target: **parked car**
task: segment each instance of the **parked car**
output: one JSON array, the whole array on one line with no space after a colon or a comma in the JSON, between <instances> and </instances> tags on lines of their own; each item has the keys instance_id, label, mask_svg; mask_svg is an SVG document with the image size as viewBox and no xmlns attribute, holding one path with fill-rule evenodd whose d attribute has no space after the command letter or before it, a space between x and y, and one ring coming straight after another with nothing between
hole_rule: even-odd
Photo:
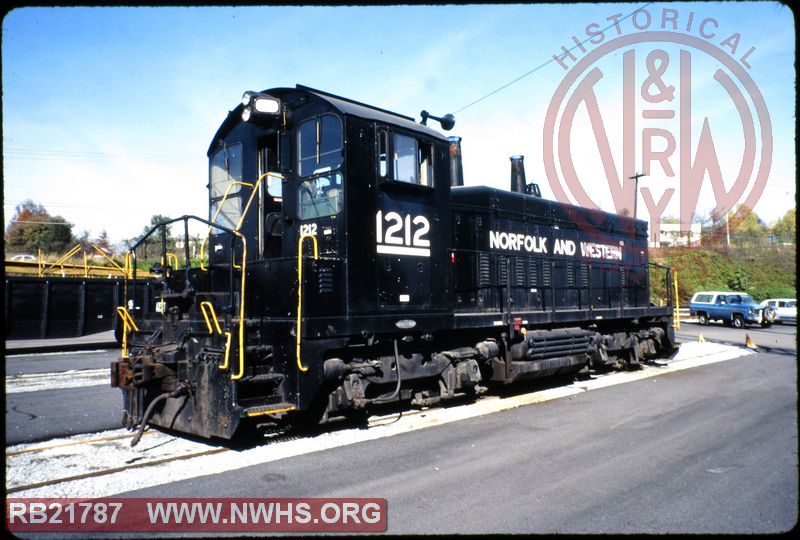
<instances>
[{"instance_id":1,"label":"parked car","mask_svg":"<svg viewBox=\"0 0 800 540\"><path fill-rule=\"evenodd\" d=\"M796 299L781 298L783 299L770 299L762 301L760 305L773 307L776 312L775 323L792 322L796 324Z\"/></svg>"},{"instance_id":2,"label":"parked car","mask_svg":"<svg viewBox=\"0 0 800 540\"><path fill-rule=\"evenodd\" d=\"M722 292L713 291L709 292L696 292L690 301L690 316L696 316L701 325L707 325L709 321L716 320L738 328L743 328L747 324L759 324L765 328L771 326L775 318L775 308L771 306L763 306L756 303L748 294L736 292Z\"/></svg>"},{"instance_id":3,"label":"parked car","mask_svg":"<svg viewBox=\"0 0 800 540\"><path fill-rule=\"evenodd\" d=\"M23 254L19 254L21 255L16 255L11 258L12 261L23 262L38 262L38 258L33 255Z\"/></svg>"}]
</instances>

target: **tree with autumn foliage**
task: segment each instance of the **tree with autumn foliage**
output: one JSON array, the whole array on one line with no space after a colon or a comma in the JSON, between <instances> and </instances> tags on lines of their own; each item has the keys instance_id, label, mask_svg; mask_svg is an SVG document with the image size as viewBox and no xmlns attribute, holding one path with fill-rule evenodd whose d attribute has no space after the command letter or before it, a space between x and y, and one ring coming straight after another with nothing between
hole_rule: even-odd
<instances>
[{"instance_id":1,"label":"tree with autumn foliage","mask_svg":"<svg viewBox=\"0 0 800 540\"><path fill-rule=\"evenodd\" d=\"M16 206L16 212L5 232L4 238L7 252L21 252L35 254L40 250L46 253L61 253L75 243L72 233L73 225L60 216L51 216L43 206L29 199Z\"/></svg>"}]
</instances>

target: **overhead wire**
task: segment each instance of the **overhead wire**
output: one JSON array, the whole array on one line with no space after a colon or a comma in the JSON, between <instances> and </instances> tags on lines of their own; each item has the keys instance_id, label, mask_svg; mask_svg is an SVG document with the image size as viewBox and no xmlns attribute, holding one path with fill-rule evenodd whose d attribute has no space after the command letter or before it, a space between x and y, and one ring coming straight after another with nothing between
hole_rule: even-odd
<instances>
[{"instance_id":1,"label":"overhead wire","mask_svg":"<svg viewBox=\"0 0 800 540\"><path fill-rule=\"evenodd\" d=\"M14 148L5 148L3 152L4 159L34 159L38 161L52 161L103 162L128 162L151 163L190 163L204 161L205 156L200 156L173 154L148 154L101 152L68 151L48 150L38 150Z\"/></svg>"},{"instance_id":2,"label":"overhead wire","mask_svg":"<svg viewBox=\"0 0 800 540\"><path fill-rule=\"evenodd\" d=\"M454 114L457 114L499 92L527 77L542 68L555 61L557 55L553 55L555 56L533 69L478 99L457 110ZM637 12L649 6L653 2L649 2L643 6L633 11L624 17L616 20L611 24L600 31L605 32L625 20L631 17ZM570 52L577 48L582 47L585 43L594 38L593 34L566 51Z\"/></svg>"}]
</instances>

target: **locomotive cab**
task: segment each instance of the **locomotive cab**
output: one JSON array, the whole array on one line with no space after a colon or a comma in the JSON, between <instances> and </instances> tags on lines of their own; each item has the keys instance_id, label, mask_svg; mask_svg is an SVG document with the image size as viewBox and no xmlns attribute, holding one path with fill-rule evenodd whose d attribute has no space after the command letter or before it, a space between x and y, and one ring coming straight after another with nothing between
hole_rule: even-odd
<instances>
[{"instance_id":1,"label":"locomotive cab","mask_svg":"<svg viewBox=\"0 0 800 540\"><path fill-rule=\"evenodd\" d=\"M247 92L240 107L231 112L210 146L210 220L241 236L216 227L212 229L209 241L210 264L225 267L242 259L245 248L255 302L249 302L252 316L279 318L292 312L298 286L308 301L303 316L309 318L310 333L358 334L379 327L395 329L397 321L409 319L403 313L424 311L428 316L414 318L416 323L433 331L449 309L446 242L449 237L449 144L441 134L408 118L313 90L300 87L259 93ZM300 274L299 259L312 285L287 282L287 276ZM267 102L266 112L257 112L261 102ZM261 265L249 261L266 261Z\"/></svg>"}]
</instances>

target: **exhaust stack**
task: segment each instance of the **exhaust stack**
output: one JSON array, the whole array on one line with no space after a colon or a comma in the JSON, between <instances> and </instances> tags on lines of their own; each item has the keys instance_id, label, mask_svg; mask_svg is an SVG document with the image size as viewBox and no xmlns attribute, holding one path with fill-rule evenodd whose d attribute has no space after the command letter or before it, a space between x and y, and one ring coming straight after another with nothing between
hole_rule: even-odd
<instances>
[{"instance_id":1,"label":"exhaust stack","mask_svg":"<svg viewBox=\"0 0 800 540\"><path fill-rule=\"evenodd\" d=\"M450 144L450 172L451 186L464 186L463 174L463 170L460 141L462 137L452 136L447 138Z\"/></svg>"},{"instance_id":2,"label":"exhaust stack","mask_svg":"<svg viewBox=\"0 0 800 540\"><path fill-rule=\"evenodd\" d=\"M510 188L512 192L531 195L537 197L541 197L541 193L538 185L534 183L528 185L526 182L523 160L524 156L519 155L510 157L511 163L511 184Z\"/></svg>"},{"instance_id":3,"label":"exhaust stack","mask_svg":"<svg viewBox=\"0 0 800 540\"><path fill-rule=\"evenodd\" d=\"M519 155L510 157L511 163L511 183L510 188L512 192L525 194L527 189L524 167L523 161L524 156Z\"/></svg>"}]
</instances>

